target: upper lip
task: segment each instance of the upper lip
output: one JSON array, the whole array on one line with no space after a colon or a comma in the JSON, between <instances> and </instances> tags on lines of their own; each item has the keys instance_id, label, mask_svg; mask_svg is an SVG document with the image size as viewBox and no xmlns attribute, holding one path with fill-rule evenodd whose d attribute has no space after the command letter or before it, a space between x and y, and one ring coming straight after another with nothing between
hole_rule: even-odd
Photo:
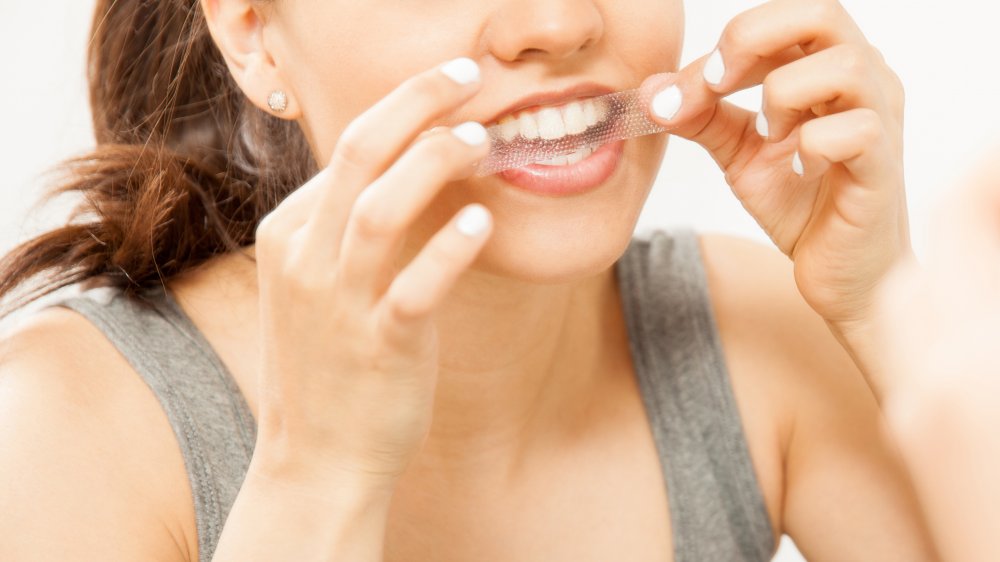
<instances>
[{"instance_id":1,"label":"upper lip","mask_svg":"<svg viewBox=\"0 0 1000 562\"><path fill-rule=\"evenodd\" d=\"M577 100L608 94L616 91L607 86L593 82L584 82L559 91L538 92L524 97L506 107L484 122L484 125L488 126L495 123L504 117L529 108L566 103Z\"/></svg>"}]
</instances>

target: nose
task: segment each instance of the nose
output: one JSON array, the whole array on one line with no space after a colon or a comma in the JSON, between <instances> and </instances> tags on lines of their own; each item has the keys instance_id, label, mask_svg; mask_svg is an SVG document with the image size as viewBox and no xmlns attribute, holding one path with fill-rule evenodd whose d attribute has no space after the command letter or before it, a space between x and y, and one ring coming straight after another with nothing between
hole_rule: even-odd
<instances>
[{"instance_id":1,"label":"nose","mask_svg":"<svg viewBox=\"0 0 1000 562\"><path fill-rule=\"evenodd\" d=\"M598 43L604 32L604 18L593 0L514 0L502 3L502 7L495 13L486 31L486 36L495 57L506 62L516 62L530 60L563 60Z\"/></svg>"}]
</instances>

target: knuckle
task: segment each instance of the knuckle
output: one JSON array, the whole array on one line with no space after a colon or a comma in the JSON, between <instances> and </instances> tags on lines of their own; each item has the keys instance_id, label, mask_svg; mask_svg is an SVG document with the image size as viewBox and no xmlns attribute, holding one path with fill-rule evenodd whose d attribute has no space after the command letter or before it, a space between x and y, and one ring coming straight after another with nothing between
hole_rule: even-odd
<instances>
[{"instance_id":1,"label":"knuckle","mask_svg":"<svg viewBox=\"0 0 1000 562\"><path fill-rule=\"evenodd\" d=\"M327 293L333 286L333 280L331 274L319 267L303 267L292 261L288 261L282 269L283 284L292 296L308 296Z\"/></svg>"},{"instance_id":2,"label":"knuckle","mask_svg":"<svg viewBox=\"0 0 1000 562\"><path fill-rule=\"evenodd\" d=\"M816 154L822 152L816 141L816 121L808 121L801 126L799 140L799 144L800 152L808 154Z\"/></svg>"},{"instance_id":3,"label":"knuckle","mask_svg":"<svg viewBox=\"0 0 1000 562\"><path fill-rule=\"evenodd\" d=\"M866 142L874 142L881 138L884 133L884 129L881 117L876 111L868 108L857 109L856 122L854 128L857 135Z\"/></svg>"},{"instance_id":4,"label":"knuckle","mask_svg":"<svg viewBox=\"0 0 1000 562\"><path fill-rule=\"evenodd\" d=\"M422 104L425 104L439 100L449 99L453 90L447 86L446 78L439 72L426 75L418 75L408 80L403 87L403 93L405 98L410 99Z\"/></svg>"},{"instance_id":5,"label":"knuckle","mask_svg":"<svg viewBox=\"0 0 1000 562\"><path fill-rule=\"evenodd\" d=\"M423 142L419 149L419 161L431 171L440 171L452 168L456 166L458 162L462 160L459 145L451 137L450 133L438 135Z\"/></svg>"},{"instance_id":6,"label":"knuckle","mask_svg":"<svg viewBox=\"0 0 1000 562\"><path fill-rule=\"evenodd\" d=\"M369 137L363 134L363 121L359 118L351 122L341 135L334 151L334 157L335 161L350 168L356 168L365 169L370 165L369 160L376 147L370 144Z\"/></svg>"},{"instance_id":7,"label":"knuckle","mask_svg":"<svg viewBox=\"0 0 1000 562\"><path fill-rule=\"evenodd\" d=\"M768 74L763 81L762 85L763 89L762 92L765 104L769 107L783 107L787 106L787 90L783 76L779 69Z\"/></svg>"},{"instance_id":8,"label":"knuckle","mask_svg":"<svg viewBox=\"0 0 1000 562\"><path fill-rule=\"evenodd\" d=\"M276 210L264 216L258 224L255 230L255 254L259 260L263 256L268 256L272 254L278 254L282 243L284 239L284 235L280 228L279 214Z\"/></svg>"},{"instance_id":9,"label":"knuckle","mask_svg":"<svg viewBox=\"0 0 1000 562\"><path fill-rule=\"evenodd\" d=\"M838 0L806 0L805 3L808 8L808 17L815 27L822 27L827 26L839 19L843 11L843 8Z\"/></svg>"},{"instance_id":10,"label":"knuckle","mask_svg":"<svg viewBox=\"0 0 1000 562\"><path fill-rule=\"evenodd\" d=\"M752 43L753 39L753 28L744 16L737 16L725 26L723 34L722 42L728 46L739 50L746 47Z\"/></svg>"},{"instance_id":11,"label":"knuckle","mask_svg":"<svg viewBox=\"0 0 1000 562\"><path fill-rule=\"evenodd\" d=\"M354 204L351 216L351 222L356 233L364 239L375 239L384 237L395 231L397 225L390 209L383 205L379 205L377 197L366 197ZM373 185L365 189L374 189Z\"/></svg>"},{"instance_id":12,"label":"knuckle","mask_svg":"<svg viewBox=\"0 0 1000 562\"><path fill-rule=\"evenodd\" d=\"M430 312L430 307L428 303L422 301L426 299L405 298L398 293L389 293L384 303L386 318L390 324L394 326L407 325L425 318Z\"/></svg>"},{"instance_id":13,"label":"knuckle","mask_svg":"<svg viewBox=\"0 0 1000 562\"><path fill-rule=\"evenodd\" d=\"M275 213L272 211L261 219L255 230L255 239L258 244L268 244L272 243L275 237Z\"/></svg>"},{"instance_id":14,"label":"knuckle","mask_svg":"<svg viewBox=\"0 0 1000 562\"><path fill-rule=\"evenodd\" d=\"M876 61L877 61L881 64L888 66L886 59L882 51L873 45L869 45L868 47L870 51L874 56Z\"/></svg>"},{"instance_id":15,"label":"knuckle","mask_svg":"<svg viewBox=\"0 0 1000 562\"><path fill-rule=\"evenodd\" d=\"M849 75L856 76L867 74L869 69L869 61L870 54L867 49L856 45L841 45L838 50L837 57L838 63L842 69L846 71Z\"/></svg>"}]
</instances>

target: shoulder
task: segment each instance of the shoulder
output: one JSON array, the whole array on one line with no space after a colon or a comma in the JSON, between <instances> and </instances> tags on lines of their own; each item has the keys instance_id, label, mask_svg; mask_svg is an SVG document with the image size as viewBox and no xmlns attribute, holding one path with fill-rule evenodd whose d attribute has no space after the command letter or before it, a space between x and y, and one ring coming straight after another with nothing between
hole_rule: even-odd
<instances>
[{"instance_id":1,"label":"shoulder","mask_svg":"<svg viewBox=\"0 0 1000 562\"><path fill-rule=\"evenodd\" d=\"M131 558L157 560L186 560L197 541L184 521L184 499L190 495L182 459L166 417L151 391L98 329L76 312L62 307L50 307L8 324L0 335L0 442L5 446L0 460L0 471L18 485L0 488L0 504L6 506L0 518L0 540L16 560L29 560L56 557L63 560Z\"/></svg>"},{"instance_id":2,"label":"shoulder","mask_svg":"<svg viewBox=\"0 0 1000 562\"><path fill-rule=\"evenodd\" d=\"M703 234L699 239L713 309L722 340L742 356L769 367L759 372L744 373L745 369L737 369L741 373L755 377L754 383L767 385L770 379L781 383L770 391L779 392L791 407L785 410L785 423L791 424L804 403L808 403L807 411L815 412L815 407L829 404L833 398L849 399L864 408L876 407L876 403L862 376L848 354L835 338L822 318L811 309L801 296L795 284L792 261L774 247L745 239L717 234Z\"/></svg>"},{"instance_id":3,"label":"shoulder","mask_svg":"<svg viewBox=\"0 0 1000 562\"><path fill-rule=\"evenodd\" d=\"M792 261L772 246L724 235L707 234L698 236L712 304L737 400L765 495L780 498L780 528L790 534L807 557L842 559L865 558L923 560L928 558L927 533L912 489L892 443L884 436L878 403L847 351L838 342L823 319L808 306L795 285ZM854 535L860 539L850 544L837 538ZM830 498L839 498L831 511Z\"/></svg>"}]
</instances>

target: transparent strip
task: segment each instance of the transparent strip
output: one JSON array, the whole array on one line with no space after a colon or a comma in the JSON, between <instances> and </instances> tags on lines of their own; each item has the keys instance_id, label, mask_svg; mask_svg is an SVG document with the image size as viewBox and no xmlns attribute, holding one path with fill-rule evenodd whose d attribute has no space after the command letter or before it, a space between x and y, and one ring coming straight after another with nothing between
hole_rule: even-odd
<instances>
[{"instance_id":1,"label":"transparent strip","mask_svg":"<svg viewBox=\"0 0 1000 562\"><path fill-rule=\"evenodd\" d=\"M574 153L585 147L597 148L610 142L652 134L665 132L671 129L653 121L648 116L649 94L643 95L639 89L618 92L593 98L584 102L587 112L587 122L598 121L580 133L561 136L557 138L543 138L547 132L556 133L561 131L543 131L535 138L525 138L516 124L495 125L487 128L491 141L491 153L478 164L476 176L484 176ZM581 126L578 111L575 119L577 127Z\"/></svg>"}]
</instances>

